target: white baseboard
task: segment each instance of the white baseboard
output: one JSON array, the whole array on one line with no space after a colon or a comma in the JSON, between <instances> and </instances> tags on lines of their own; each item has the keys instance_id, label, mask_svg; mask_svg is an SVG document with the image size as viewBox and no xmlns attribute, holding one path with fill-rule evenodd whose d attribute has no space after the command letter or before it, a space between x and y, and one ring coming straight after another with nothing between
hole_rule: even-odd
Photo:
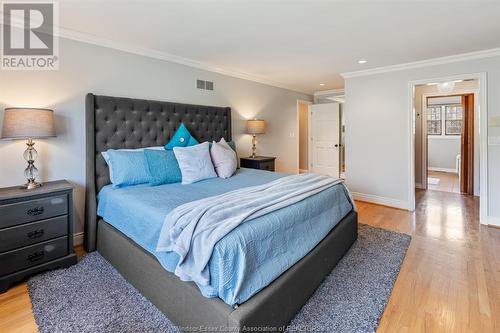
<instances>
[{"instance_id":1,"label":"white baseboard","mask_svg":"<svg viewBox=\"0 0 500 333\"><path fill-rule=\"evenodd\" d=\"M500 217L487 216L487 224L491 226L500 227Z\"/></svg>"},{"instance_id":2,"label":"white baseboard","mask_svg":"<svg viewBox=\"0 0 500 333\"><path fill-rule=\"evenodd\" d=\"M443 172L452 173L457 173L457 170L453 168L449 168L433 167L428 167L428 170L431 171Z\"/></svg>"},{"instance_id":3,"label":"white baseboard","mask_svg":"<svg viewBox=\"0 0 500 333\"><path fill-rule=\"evenodd\" d=\"M79 233L74 233L73 238L73 246L78 246L83 244L84 234L83 232L77 232Z\"/></svg>"},{"instance_id":4,"label":"white baseboard","mask_svg":"<svg viewBox=\"0 0 500 333\"><path fill-rule=\"evenodd\" d=\"M402 200L384 197L379 196L370 194L366 194L357 192L352 192L352 195L355 200L357 200L386 206L407 210L409 210L409 206L407 202Z\"/></svg>"}]
</instances>

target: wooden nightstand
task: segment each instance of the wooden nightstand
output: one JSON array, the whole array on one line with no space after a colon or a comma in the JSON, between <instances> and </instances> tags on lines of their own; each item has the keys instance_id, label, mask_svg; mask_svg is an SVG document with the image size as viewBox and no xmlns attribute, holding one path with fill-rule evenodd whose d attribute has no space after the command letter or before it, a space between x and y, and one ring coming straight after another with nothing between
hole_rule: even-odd
<instances>
[{"instance_id":1,"label":"wooden nightstand","mask_svg":"<svg viewBox=\"0 0 500 333\"><path fill-rule=\"evenodd\" d=\"M42 187L31 190L27 190L20 187L10 187L0 189L0 292L4 292L13 283L33 274L46 270L69 266L77 262L76 256L73 249L73 203L72 199L73 187L69 182L64 180L44 183Z\"/></svg>"},{"instance_id":2,"label":"wooden nightstand","mask_svg":"<svg viewBox=\"0 0 500 333\"><path fill-rule=\"evenodd\" d=\"M249 157L240 158L240 166L244 168L261 169L259 170L275 171L275 161L276 157L256 156L255 158Z\"/></svg>"}]
</instances>

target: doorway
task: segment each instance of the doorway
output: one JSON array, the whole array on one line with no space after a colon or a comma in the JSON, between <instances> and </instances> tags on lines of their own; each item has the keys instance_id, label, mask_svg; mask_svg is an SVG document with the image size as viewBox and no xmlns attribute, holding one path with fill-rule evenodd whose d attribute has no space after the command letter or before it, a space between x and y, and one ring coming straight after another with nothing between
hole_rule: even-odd
<instances>
[{"instance_id":1,"label":"doorway","mask_svg":"<svg viewBox=\"0 0 500 333\"><path fill-rule=\"evenodd\" d=\"M422 96L422 107L416 110L416 120L420 122L421 131L416 131L416 140L421 141L421 152L416 151L416 161L421 155L422 165L420 169L417 165L416 180L420 177L422 183L420 188L425 189L473 195L479 195L479 188L475 192L474 184L478 181L475 169L480 157L475 153L475 138L477 134L474 95L478 88L478 80L458 80L453 84L453 88L448 87L447 91L443 91L439 84L428 84L424 86L415 86L416 97Z\"/></svg>"},{"instance_id":2,"label":"doorway","mask_svg":"<svg viewBox=\"0 0 500 333\"><path fill-rule=\"evenodd\" d=\"M410 93L410 135L409 206L412 211L415 207L415 190L443 190L457 193L474 195L480 197L480 223L486 223L487 209L487 132L486 73L480 73L413 81L409 83Z\"/></svg>"},{"instance_id":3,"label":"doorway","mask_svg":"<svg viewBox=\"0 0 500 333\"><path fill-rule=\"evenodd\" d=\"M313 104L309 102L298 100L297 105L297 173L313 172L338 177L340 177L343 164L342 154L342 139L343 139L340 113L341 109L340 103L327 103Z\"/></svg>"},{"instance_id":4,"label":"doorway","mask_svg":"<svg viewBox=\"0 0 500 333\"><path fill-rule=\"evenodd\" d=\"M297 103L297 154L298 158L297 163L297 173L305 173L309 172L309 140L310 126L309 122L310 116L310 108L311 102L302 100L298 100Z\"/></svg>"}]
</instances>

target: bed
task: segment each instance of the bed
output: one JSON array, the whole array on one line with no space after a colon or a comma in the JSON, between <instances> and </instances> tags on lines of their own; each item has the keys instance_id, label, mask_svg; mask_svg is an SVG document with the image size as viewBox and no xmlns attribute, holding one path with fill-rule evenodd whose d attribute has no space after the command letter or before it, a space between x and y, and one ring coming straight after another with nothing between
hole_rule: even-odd
<instances>
[{"instance_id":1,"label":"bed","mask_svg":"<svg viewBox=\"0 0 500 333\"><path fill-rule=\"evenodd\" d=\"M296 203L292 206L242 224L218 243L210 263L215 282L204 288L191 282L182 282L168 269L174 259L160 256L154 250L154 241L160 227L162 218L170 209L187 201L219 194L234 189L266 182L284 176L278 173L245 169L238 170L236 175L226 180L214 179L190 185L171 184L157 187L137 186L116 190L109 186L108 169L100 153L108 149L135 148L164 145L174 133L180 123L184 122L199 141L226 139L231 141L231 108L152 101L87 94L86 101L87 184L86 203L85 246L87 251L97 250L134 286L184 331L208 330L213 331L263 330L274 331L284 328L357 238L357 216L343 189L339 186L315 195L315 200ZM251 267L256 258L240 258L238 250L234 250L231 259L239 258L235 266L247 268L248 273L237 280L230 265L222 263L232 247L229 238L253 239L260 247L267 247L258 227L263 225L275 227L276 237L267 239L267 246L282 250L287 259L282 261L279 254L273 253L274 261L264 260ZM238 293L224 287L238 282ZM325 202L336 202L332 206L319 211ZM249 247L242 252L254 253L258 246ZM303 215L303 223L290 223ZM293 243L296 233L303 236ZM308 243L312 249L304 252ZM222 274L229 269L232 274ZM219 274L215 267L222 267Z\"/></svg>"}]
</instances>

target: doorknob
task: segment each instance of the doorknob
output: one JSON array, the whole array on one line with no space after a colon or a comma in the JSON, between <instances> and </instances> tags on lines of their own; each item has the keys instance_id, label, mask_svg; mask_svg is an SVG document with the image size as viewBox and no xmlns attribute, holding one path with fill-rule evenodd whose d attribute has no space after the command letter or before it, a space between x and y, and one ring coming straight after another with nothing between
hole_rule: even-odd
<instances>
[{"instance_id":1,"label":"doorknob","mask_svg":"<svg viewBox=\"0 0 500 333\"><path fill-rule=\"evenodd\" d=\"M337 144L335 144L334 147L337 148L340 146Z\"/></svg>"}]
</instances>

